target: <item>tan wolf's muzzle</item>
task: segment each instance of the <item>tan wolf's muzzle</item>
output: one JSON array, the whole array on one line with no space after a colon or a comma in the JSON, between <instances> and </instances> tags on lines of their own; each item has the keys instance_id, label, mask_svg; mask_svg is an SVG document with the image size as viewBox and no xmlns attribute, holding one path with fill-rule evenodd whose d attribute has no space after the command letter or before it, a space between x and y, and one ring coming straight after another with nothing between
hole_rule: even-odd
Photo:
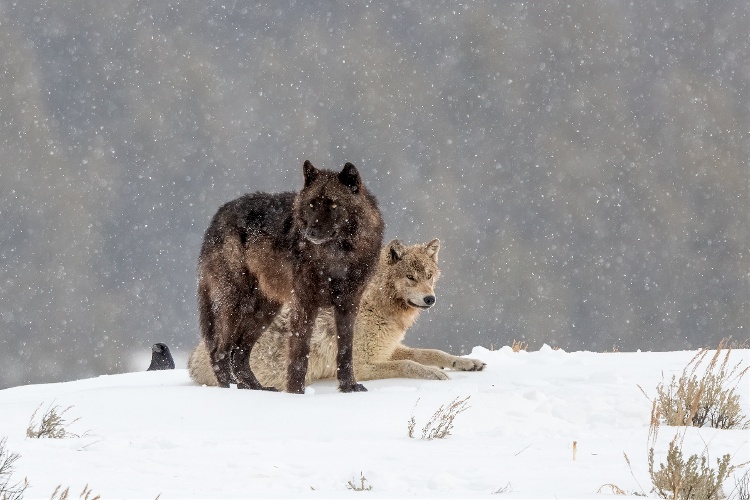
<instances>
[{"instance_id":1,"label":"tan wolf's muzzle","mask_svg":"<svg viewBox=\"0 0 750 500\"><path fill-rule=\"evenodd\" d=\"M427 309L433 306L436 301L436 297L433 295L426 295L416 300L412 298L409 298L408 303L413 306L419 308L423 309Z\"/></svg>"}]
</instances>

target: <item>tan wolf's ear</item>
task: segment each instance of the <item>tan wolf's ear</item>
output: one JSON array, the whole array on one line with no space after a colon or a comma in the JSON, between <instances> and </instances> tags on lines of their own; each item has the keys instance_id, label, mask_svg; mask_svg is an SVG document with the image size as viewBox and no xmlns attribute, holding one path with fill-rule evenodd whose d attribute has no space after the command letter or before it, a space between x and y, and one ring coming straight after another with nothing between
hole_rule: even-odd
<instances>
[{"instance_id":1,"label":"tan wolf's ear","mask_svg":"<svg viewBox=\"0 0 750 500\"><path fill-rule=\"evenodd\" d=\"M434 239L426 244L425 247L427 255L432 258L432 259L436 264L438 261L438 254L440 246L440 243L439 239Z\"/></svg>"},{"instance_id":2,"label":"tan wolf's ear","mask_svg":"<svg viewBox=\"0 0 750 500\"><path fill-rule=\"evenodd\" d=\"M354 193L358 193L361 187L361 179L359 174L355 166L351 163L347 162L344 166L342 170L338 175L338 178L341 183L347 187Z\"/></svg>"},{"instance_id":3,"label":"tan wolf's ear","mask_svg":"<svg viewBox=\"0 0 750 500\"><path fill-rule=\"evenodd\" d=\"M314 182L318 175L318 171L312 164L309 160L305 160L303 165L304 187L308 187Z\"/></svg>"},{"instance_id":4,"label":"tan wolf's ear","mask_svg":"<svg viewBox=\"0 0 750 500\"><path fill-rule=\"evenodd\" d=\"M386 260L389 265L394 264L403 258L403 254L406 249L403 243L399 239L395 239L387 244L386 249Z\"/></svg>"}]
</instances>

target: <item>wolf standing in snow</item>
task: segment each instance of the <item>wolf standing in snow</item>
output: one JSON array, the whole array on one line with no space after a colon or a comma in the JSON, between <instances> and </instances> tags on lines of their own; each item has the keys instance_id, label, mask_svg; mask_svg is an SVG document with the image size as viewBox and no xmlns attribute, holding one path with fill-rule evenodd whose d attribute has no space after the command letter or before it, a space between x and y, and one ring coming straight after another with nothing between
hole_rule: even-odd
<instances>
[{"instance_id":1,"label":"wolf standing in snow","mask_svg":"<svg viewBox=\"0 0 750 500\"><path fill-rule=\"evenodd\" d=\"M435 239L425 244L405 245L398 240L391 241L381 251L377 267L362 297L354 326L353 360L355 377L359 380L394 378L409 378L443 380L449 378L442 368L464 371L480 371L486 364L476 359L455 356L437 349L416 349L405 346L402 342L409 327L415 322L421 311L429 308L436 303L434 287L440 273L438 266L439 241ZM290 334L289 309L285 306L259 340L250 358L250 365L262 384L282 389L286 383L285 370L287 363L286 339ZM307 383L336 376L336 332L333 310L323 307L316 318L312 335ZM218 385L204 342L200 342L190 355L188 365L190 376L196 383L212 386Z\"/></svg>"},{"instance_id":2,"label":"wolf standing in snow","mask_svg":"<svg viewBox=\"0 0 750 500\"><path fill-rule=\"evenodd\" d=\"M222 206L215 215L205 234L198 265L198 297L201 332L218 385L226 388L233 381L241 388L274 390L258 382L249 362L250 354L261 333L270 325L283 305L288 303L290 329L286 389L293 393L303 393L308 363L309 343L314 320L320 307L332 307L337 335L336 366L340 392L366 391L355 379L352 361L353 324L362 293L375 266L382 241L383 223L375 198L363 185L356 167L348 162L339 173L316 169L308 160L303 166L304 185L301 191L275 194L257 193L245 195Z\"/></svg>"}]
</instances>

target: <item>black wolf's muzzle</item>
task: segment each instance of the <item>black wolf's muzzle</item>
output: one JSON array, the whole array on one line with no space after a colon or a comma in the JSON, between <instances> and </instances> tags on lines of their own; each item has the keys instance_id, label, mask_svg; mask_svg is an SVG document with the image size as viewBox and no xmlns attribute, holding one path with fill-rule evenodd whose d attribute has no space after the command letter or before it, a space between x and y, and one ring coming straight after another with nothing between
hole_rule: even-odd
<instances>
[{"instance_id":1,"label":"black wolf's muzzle","mask_svg":"<svg viewBox=\"0 0 750 500\"><path fill-rule=\"evenodd\" d=\"M332 239L332 236L327 234L323 234L323 232L309 226L305 231L304 235L305 239L306 239L314 244L319 245L324 243Z\"/></svg>"}]
</instances>

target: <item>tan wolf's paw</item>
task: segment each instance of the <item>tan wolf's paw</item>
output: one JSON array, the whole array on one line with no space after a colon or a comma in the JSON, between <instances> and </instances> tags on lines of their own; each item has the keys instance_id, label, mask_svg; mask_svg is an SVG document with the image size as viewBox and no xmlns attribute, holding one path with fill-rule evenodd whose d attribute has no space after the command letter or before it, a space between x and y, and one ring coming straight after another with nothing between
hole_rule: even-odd
<instances>
[{"instance_id":1,"label":"tan wolf's paw","mask_svg":"<svg viewBox=\"0 0 750 500\"><path fill-rule=\"evenodd\" d=\"M444 372L440 368L425 366L426 371L423 378L429 380L448 380L451 378Z\"/></svg>"},{"instance_id":2,"label":"tan wolf's paw","mask_svg":"<svg viewBox=\"0 0 750 500\"><path fill-rule=\"evenodd\" d=\"M487 364L477 359L467 358L456 358L453 362L451 368L455 370L464 371L482 371Z\"/></svg>"}]
</instances>

